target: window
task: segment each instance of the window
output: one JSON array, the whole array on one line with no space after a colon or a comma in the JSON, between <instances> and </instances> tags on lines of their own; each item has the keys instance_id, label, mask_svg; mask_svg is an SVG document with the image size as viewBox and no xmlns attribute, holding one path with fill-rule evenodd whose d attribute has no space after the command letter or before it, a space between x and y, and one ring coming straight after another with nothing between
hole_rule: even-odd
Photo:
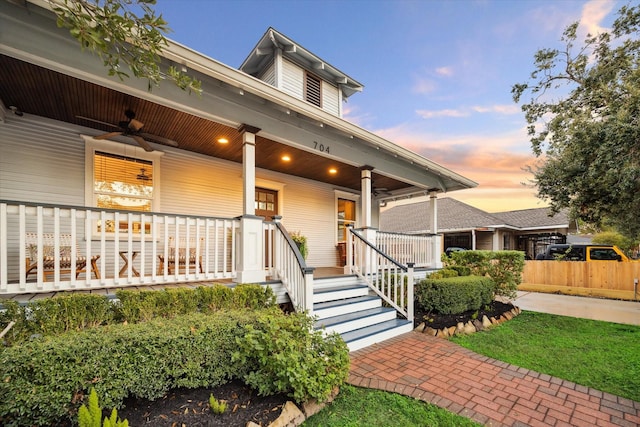
<instances>
[{"instance_id":1,"label":"window","mask_svg":"<svg viewBox=\"0 0 640 427\"><path fill-rule=\"evenodd\" d=\"M152 210L152 205L154 189L153 182L153 162L146 160L96 151L94 155L94 181L95 206L102 208L139 211L148 212Z\"/></svg>"},{"instance_id":2,"label":"window","mask_svg":"<svg viewBox=\"0 0 640 427\"><path fill-rule=\"evenodd\" d=\"M356 202L352 200L338 198L337 217L337 234L339 242L346 241L346 226L350 224L355 226L356 220Z\"/></svg>"},{"instance_id":3,"label":"window","mask_svg":"<svg viewBox=\"0 0 640 427\"><path fill-rule=\"evenodd\" d=\"M308 73L305 73L305 92L304 96L306 101L318 107L322 107L321 86L321 80L318 78Z\"/></svg>"},{"instance_id":4,"label":"window","mask_svg":"<svg viewBox=\"0 0 640 427\"><path fill-rule=\"evenodd\" d=\"M266 220L271 221L273 217L278 214L278 191L261 188L255 188L255 211L256 215L260 216L264 216Z\"/></svg>"},{"instance_id":5,"label":"window","mask_svg":"<svg viewBox=\"0 0 640 427\"><path fill-rule=\"evenodd\" d=\"M86 141L86 205L93 207L126 211L151 212L157 210L159 200L158 193L159 159L163 153L159 152L148 153L137 147L110 141L97 141L89 137L84 137ZM116 226L121 231L127 231L128 227L127 221L121 221L116 225L113 220L105 220L104 231L108 233L116 232ZM103 224L99 221L94 221L94 233L102 232ZM139 223L133 223L133 233L138 234L142 231ZM151 234L150 224L145 224L144 234Z\"/></svg>"}]
</instances>

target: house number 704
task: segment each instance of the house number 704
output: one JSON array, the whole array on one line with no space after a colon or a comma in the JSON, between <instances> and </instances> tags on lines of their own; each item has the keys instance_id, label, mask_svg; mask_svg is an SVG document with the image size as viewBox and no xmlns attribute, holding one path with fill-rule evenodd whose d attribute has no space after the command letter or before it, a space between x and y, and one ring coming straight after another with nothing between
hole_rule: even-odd
<instances>
[{"instance_id":1,"label":"house number 704","mask_svg":"<svg viewBox=\"0 0 640 427\"><path fill-rule=\"evenodd\" d=\"M318 150L321 152L330 153L330 147L323 144L316 141L314 141L314 149Z\"/></svg>"}]
</instances>

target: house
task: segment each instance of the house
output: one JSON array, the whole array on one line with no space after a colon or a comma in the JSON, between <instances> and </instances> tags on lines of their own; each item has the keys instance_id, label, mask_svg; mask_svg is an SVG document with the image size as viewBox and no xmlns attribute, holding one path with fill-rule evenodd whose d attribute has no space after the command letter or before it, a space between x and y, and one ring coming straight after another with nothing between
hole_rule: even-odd
<instances>
[{"instance_id":1,"label":"house","mask_svg":"<svg viewBox=\"0 0 640 427\"><path fill-rule=\"evenodd\" d=\"M523 250L528 258L534 259L537 254L543 252L550 243L566 243L567 235L576 231L575 223L570 220L565 210L553 215L549 208L537 208L493 213L489 213L452 198L440 198L437 202L437 233L442 235L442 250L451 247L457 247L465 249L498 250ZM392 232L416 234L432 234L429 202L414 203L394 206L382 212L380 216L380 228Z\"/></svg>"},{"instance_id":2,"label":"house","mask_svg":"<svg viewBox=\"0 0 640 427\"><path fill-rule=\"evenodd\" d=\"M162 54L161 67L177 66L202 81L203 95L190 94L167 82L148 91L147 81L110 77L99 58L82 49L66 30L58 27L46 1L32 0L24 2L0 2L0 239L0 297L68 290L108 291L126 286L150 287L168 284L219 281L267 283L297 307L319 315L320 290L340 286L320 281L320 270L336 268L366 285L363 290L385 300L408 319L411 311L380 289L376 279L388 272L408 275L412 267L438 267L440 242L429 235L419 240L407 235L402 254L382 253L380 241L393 237L389 250L399 247L403 237L386 235L379 225L379 206L389 199L429 194L434 219L438 194L474 187L476 183L446 168L359 127L342 118L342 102L364 89L362 84L271 27L267 30L238 70L177 43L170 43ZM302 233L307 239L309 255L304 261L287 231Z\"/></svg>"}]
</instances>

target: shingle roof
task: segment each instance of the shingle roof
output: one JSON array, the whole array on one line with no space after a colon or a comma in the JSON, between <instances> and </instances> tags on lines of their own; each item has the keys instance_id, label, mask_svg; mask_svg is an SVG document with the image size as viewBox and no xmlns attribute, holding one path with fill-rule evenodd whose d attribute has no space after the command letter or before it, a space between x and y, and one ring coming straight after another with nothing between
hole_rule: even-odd
<instances>
[{"instance_id":1,"label":"shingle roof","mask_svg":"<svg viewBox=\"0 0 640 427\"><path fill-rule=\"evenodd\" d=\"M552 216L549 208L533 208L535 209L530 209L492 213L493 216L502 220L506 224L521 228L543 227L568 226L569 222L569 219L567 211L561 211Z\"/></svg>"},{"instance_id":2,"label":"shingle roof","mask_svg":"<svg viewBox=\"0 0 640 427\"><path fill-rule=\"evenodd\" d=\"M561 212L552 217L549 216L550 208L541 208L495 213L489 213L452 198L441 198L437 200L438 216L438 231L468 230L473 228L506 226L519 229L568 227L569 221L566 212ZM380 213L380 230L385 231L407 233L413 232L430 233L430 224L429 201L395 206Z\"/></svg>"}]
</instances>

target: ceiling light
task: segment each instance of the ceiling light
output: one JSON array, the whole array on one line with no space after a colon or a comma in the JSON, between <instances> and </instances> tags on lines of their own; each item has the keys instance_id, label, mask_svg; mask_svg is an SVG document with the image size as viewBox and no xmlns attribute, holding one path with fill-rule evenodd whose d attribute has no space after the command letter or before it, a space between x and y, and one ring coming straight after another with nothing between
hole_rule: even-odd
<instances>
[{"instance_id":1,"label":"ceiling light","mask_svg":"<svg viewBox=\"0 0 640 427\"><path fill-rule=\"evenodd\" d=\"M230 141L226 138L222 137L218 139L217 142L221 144L226 144Z\"/></svg>"},{"instance_id":2,"label":"ceiling light","mask_svg":"<svg viewBox=\"0 0 640 427\"><path fill-rule=\"evenodd\" d=\"M291 160L290 156L288 155L284 155L280 158L284 161L287 162Z\"/></svg>"},{"instance_id":3,"label":"ceiling light","mask_svg":"<svg viewBox=\"0 0 640 427\"><path fill-rule=\"evenodd\" d=\"M335 174L337 173L337 169L335 168L330 168L329 171L330 174Z\"/></svg>"}]
</instances>

